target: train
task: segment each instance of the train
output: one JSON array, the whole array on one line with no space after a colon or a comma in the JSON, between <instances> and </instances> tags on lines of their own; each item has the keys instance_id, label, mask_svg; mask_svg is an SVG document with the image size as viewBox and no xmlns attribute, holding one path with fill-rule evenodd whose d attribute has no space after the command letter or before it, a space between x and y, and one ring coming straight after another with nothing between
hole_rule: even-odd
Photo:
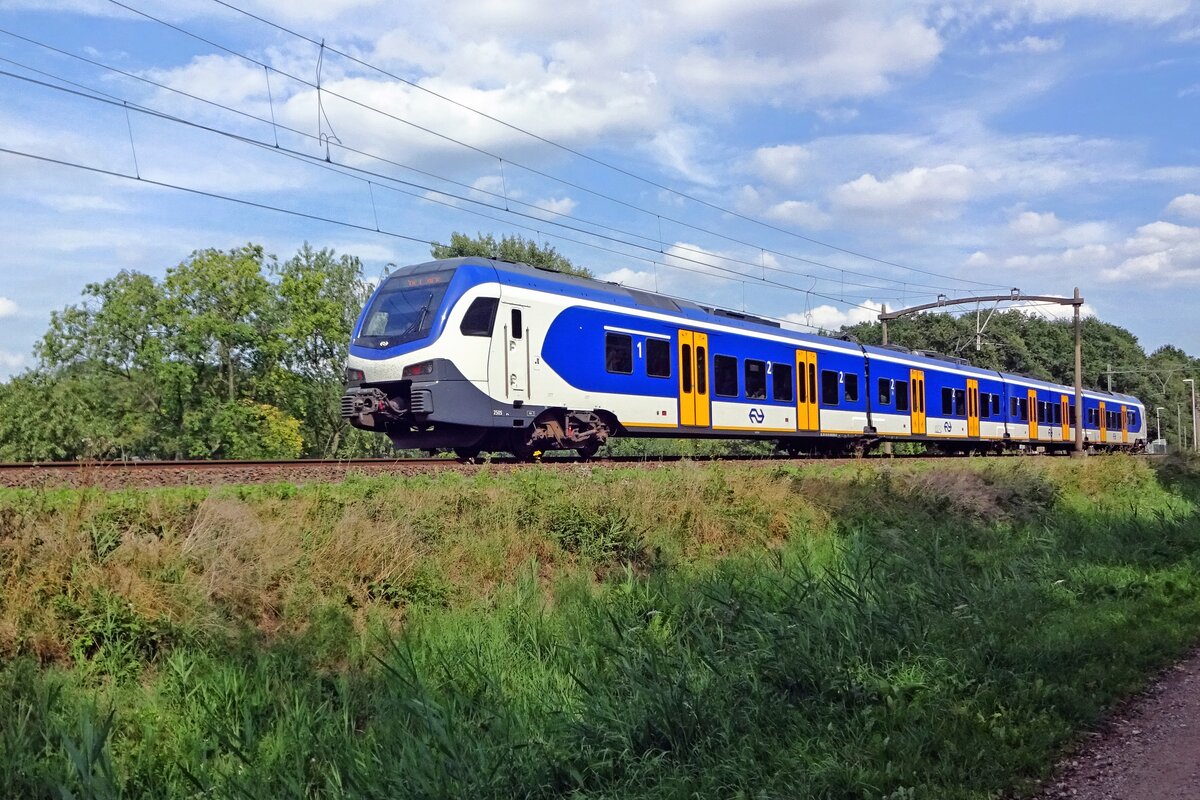
<instances>
[{"instance_id":1,"label":"train","mask_svg":"<svg viewBox=\"0 0 1200 800\"><path fill-rule=\"evenodd\" d=\"M559 449L590 459L611 437L693 437L773 440L780 451L793 455L859 454L882 443L915 442L938 452L1064 452L1074 447L1075 389L1026 375L981 369L955 357L899 347L864 345L849 338L800 333L771 320L612 283L512 262L456 257L408 266L393 271L373 292L352 330L340 413L354 427L388 436L396 448L452 452L468 460L484 452L508 452L525 461ZM1088 450L1143 450L1146 444L1145 406L1134 396L1090 389L1083 392L1084 437Z\"/></svg>"}]
</instances>

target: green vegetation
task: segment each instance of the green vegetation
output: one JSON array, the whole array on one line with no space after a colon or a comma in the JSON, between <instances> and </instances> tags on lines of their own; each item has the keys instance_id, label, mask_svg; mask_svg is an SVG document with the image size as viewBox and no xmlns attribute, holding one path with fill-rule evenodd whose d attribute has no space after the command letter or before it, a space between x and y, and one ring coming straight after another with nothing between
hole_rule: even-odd
<instances>
[{"instance_id":1,"label":"green vegetation","mask_svg":"<svg viewBox=\"0 0 1200 800\"><path fill-rule=\"evenodd\" d=\"M457 232L453 232L448 245L434 244L431 249L432 256L437 259L460 257L478 257L523 263L546 269L584 277L594 277L593 273L585 267L576 266L551 245L540 245L519 235L503 236L498 242L493 235L480 233L473 237Z\"/></svg>"},{"instance_id":2,"label":"green vegetation","mask_svg":"<svg viewBox=\"0 0 1200 800\"><path fill-rule=\"evenodd\" d=\"M84 301L52 315L49 329L37 346L38 367L0 386L0 461L141 457L145 458L286 457L386 450L378 438L351 431L339 415L337 406L350 331L367 293L359 260L306 246L282 265L255 245L227 251L202 250L168 271L162 280L128 270L84 289Z\"/></svg>"},{"instance_id":3,"label":"green vegetation","mask_svg":"<svg viewBox=\"0 0 1200 800\"><path fill-rule=\"evenodd\" d=\"M683 464L651 471L590 468L393 479L356 477L341 485L143 491L9 490L0 493L0 797L680 797L983 798L1022 790L1082 728L1200 636L1200 465L1108 457L862 463L838 468Z\"/></svg>"}]
</instances>

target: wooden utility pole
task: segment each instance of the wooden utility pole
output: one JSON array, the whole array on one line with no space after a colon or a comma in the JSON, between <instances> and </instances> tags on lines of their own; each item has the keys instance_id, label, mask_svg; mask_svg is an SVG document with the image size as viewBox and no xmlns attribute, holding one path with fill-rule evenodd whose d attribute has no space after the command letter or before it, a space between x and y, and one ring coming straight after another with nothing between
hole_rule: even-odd
<instances>
[{"instance_id":1,"label":"wooden utility pole","mask_svg":"<svg viewBox=\"0 0 1200 800\"><path fill-rule=\"evenodd\" d=\"M1075 386L1075 438L1072 456L1077 458L1085 456L1084 445L1083 422L1082 356L1081 337L1081 311L1082 300L1079 287L1074 288L1074 322L1075 366L1074 370Z\"/></svg>"}]
</instances>

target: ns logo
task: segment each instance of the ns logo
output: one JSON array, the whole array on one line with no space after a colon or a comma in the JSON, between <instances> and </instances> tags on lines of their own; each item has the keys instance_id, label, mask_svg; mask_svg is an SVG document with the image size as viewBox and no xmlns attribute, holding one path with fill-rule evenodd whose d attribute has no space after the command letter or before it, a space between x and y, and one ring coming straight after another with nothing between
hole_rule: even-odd
<instances>
[{"instance_id":1,"label":"ns logo","mask_svg":"<svg viewBox=\"0 0 1200 800\"><path fill-rule=\"evenodd\" d=\"M765 418L765 414L763 410L759 408L750 408L748 415L750 421L755 424L761 424Z\"/></svg>"}]
</instances>

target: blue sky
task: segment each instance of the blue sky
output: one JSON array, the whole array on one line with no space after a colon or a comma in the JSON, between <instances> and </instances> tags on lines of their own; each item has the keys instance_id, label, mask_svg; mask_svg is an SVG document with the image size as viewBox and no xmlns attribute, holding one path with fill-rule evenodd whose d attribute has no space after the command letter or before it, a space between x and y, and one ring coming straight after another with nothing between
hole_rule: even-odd
<instances>
[{"instance_id":1,"label":"blue sky","mask_svg":"<svg viewBox=\"0 0 1200 800\"><path fill-rule=\"evenodd\" d=\"M370 274L428 258L428 241L446 241L452 231L514 233L544 241L609 279L816 327L873 318L877 309L972 293L1068 294L1079 285L1093 314L1133 331L1148 350L1169 342L1200 354L1200 7L1184 0L1025 0L1011 3L724 0L552 3L541 0L380 1L370 0L230 0L230 4L328 45L327 50L212 1L5 0L0 18L0 148L105 170L107 175L0 152L0 379L35 365L31 350L54 310L79 301L82 286L128 268L159 275L197 249L257 242L284 259L306 242L361 256ZM154 181L323 218L319 221L155 185ZM329 48L351 54L388 74L346 59Z\"/></svg>"}]
</instances>

